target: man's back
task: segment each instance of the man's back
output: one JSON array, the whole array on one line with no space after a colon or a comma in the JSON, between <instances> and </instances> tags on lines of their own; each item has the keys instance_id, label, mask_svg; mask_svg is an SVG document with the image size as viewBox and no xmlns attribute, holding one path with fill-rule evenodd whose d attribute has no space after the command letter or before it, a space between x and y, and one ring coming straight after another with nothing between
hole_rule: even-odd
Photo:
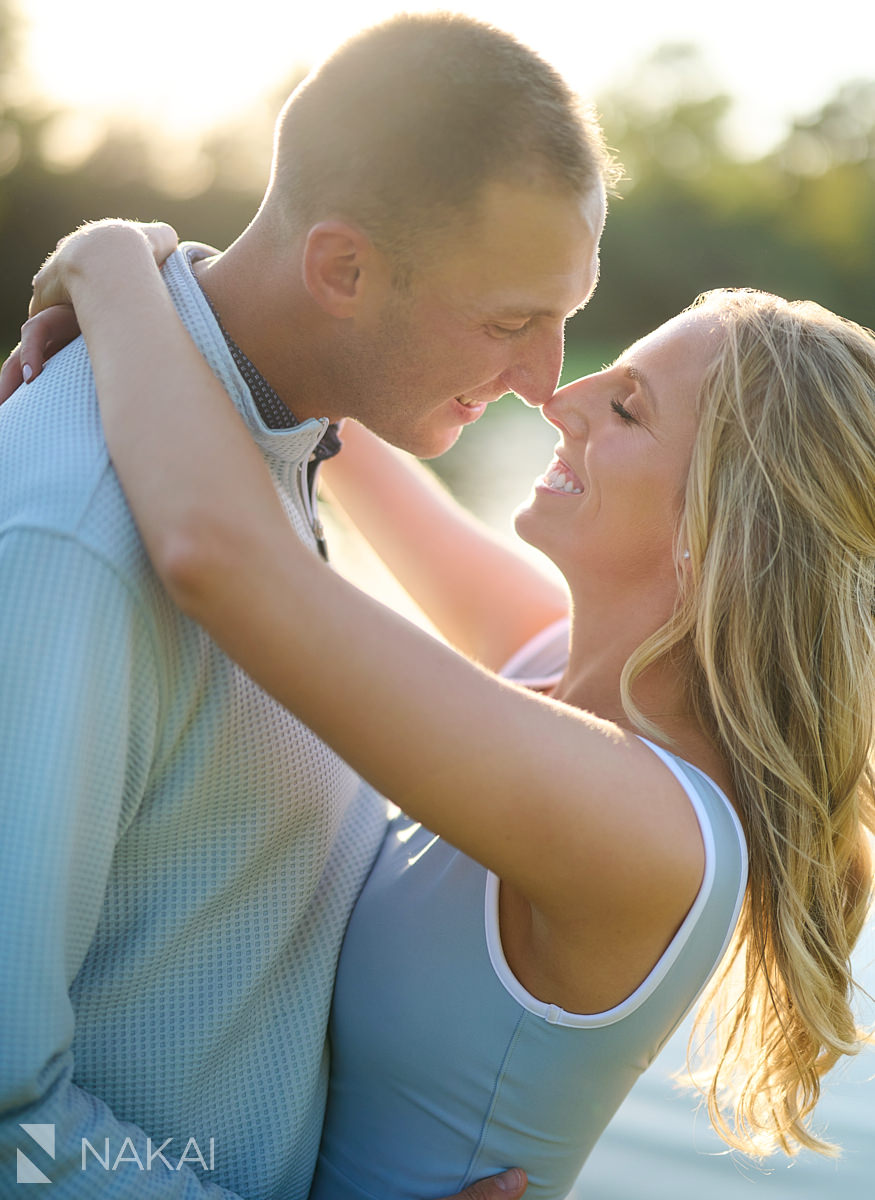
<instances>
[{"instance_id":1,"label":"man's back","mask_svg":"<svg viewBox=\"0 0 875 1200\"><path fill-rule=\"evenodd\" d=\"M383 804L313 735L267 697L196 627L173 608L150 568L105 452L85 346L78 341L50 364L41 381L0 409L0 589L4 616L0 639L0 803L3 812L0 1004L4 1013L0 1102L3 1157L28 1144L20 1124L55 1124L56 1154L43 1173L81 1195L83 1152L90 1194L98 1197L120 1172L137 1172L137 1187L161 1196L185 1177L155 1159L147 1173L147 1135L174 1167L192 1137L206 1162L205 1179L253 1195L304 1195L318 1138L325 1076L323 1032L335 960L345 920L383 831ZM308 536L298 478L323 427L318 421L277 433L264 429L184 258L178 254L167 268L170 290L203 350L243 411L272 468L293 523ZM101 1157L81 1148L85 1136Z\"/></svg>"}]
</instances>

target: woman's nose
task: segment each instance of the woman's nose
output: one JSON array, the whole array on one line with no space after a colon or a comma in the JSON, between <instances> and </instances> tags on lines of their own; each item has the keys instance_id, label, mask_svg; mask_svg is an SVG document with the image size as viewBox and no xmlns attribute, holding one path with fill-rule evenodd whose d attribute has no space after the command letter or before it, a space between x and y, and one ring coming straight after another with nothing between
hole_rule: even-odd
<instances>
[{"instance_id":1,"label":"woman's nose","mask_svg":"<svg viewBox=\"0 0 875 1200\"><path fill-rule=\"evenodd\" d=\"M544 416L548 421L574 435L585 431L588 427L587 412L594 391L598 386L602 373L598 373L576 380L558 389L543 407Z\"/></svg>"}]
</instances>

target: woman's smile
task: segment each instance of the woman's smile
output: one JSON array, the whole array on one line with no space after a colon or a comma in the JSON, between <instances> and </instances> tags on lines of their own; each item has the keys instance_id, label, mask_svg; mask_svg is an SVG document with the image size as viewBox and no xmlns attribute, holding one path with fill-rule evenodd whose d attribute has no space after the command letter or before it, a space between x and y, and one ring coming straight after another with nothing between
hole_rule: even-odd
<instances>
[{"instance_id":1,"label":"woman's smile","mask_svg":"<svg viewBox=\"0 0 875 1200\"><path fill-rule=\"evenodd\" d=\"M553 459L541 478L536 483L536 489L564 495L581 495L584 490L582 482L566 463L555 453Z\"/></svg>"}]
</instances>

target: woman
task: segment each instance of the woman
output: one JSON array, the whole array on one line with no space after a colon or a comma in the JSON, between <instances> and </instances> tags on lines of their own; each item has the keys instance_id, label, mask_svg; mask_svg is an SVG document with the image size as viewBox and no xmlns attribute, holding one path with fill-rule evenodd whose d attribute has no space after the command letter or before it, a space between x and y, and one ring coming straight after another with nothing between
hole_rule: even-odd
<instances>
[{"instance_id":1,"label":"woman","mask_svg":"<svg viewBox=\"0 0 875 1200\"><path fill-rule=\"evenodd\" d=\"M848 959L867 910L872 876L865 829L873 827L870 757L873 720L873 586L875 582L875 343L869 333L813 305L794 305L756 292L714 292L627 351L610 368L558 391L543 412L561 435L555 458L517 516L517 530L561 567L571 596L571 635L555 627L518 652L500 677L503 613L479 604L477 566L460 596L429 565L429 539L441 543L447 522L465 560L489 570L485 539L421 487L416 474L365 437L333 482L355 510L376 476L412 518L385 524L392 556L413 562L414 590L445 634L486 662L478 667L354 590L295 540L257 454L218 383L186 340L141 234L112 228L69 240L36 279L35 306L71 299L90 347L110 450L154 564L176 601L255 677L409 815L394 826L351 921L337 981L332 1088L314 1197L438 1195L508 1164L526 1168L533 1197L562 1197L615 1107L693 1002L735 937L710 995L715 1051L708 1082L710 1114L728 1143L757 1154L773 1145L830 1149L807 1128L823 1072L856 1047ZM142 332L138 347L114 348L134 321ZM544 583L544 624L555 615L556 592Z\"/></svg>"}]
</instances>

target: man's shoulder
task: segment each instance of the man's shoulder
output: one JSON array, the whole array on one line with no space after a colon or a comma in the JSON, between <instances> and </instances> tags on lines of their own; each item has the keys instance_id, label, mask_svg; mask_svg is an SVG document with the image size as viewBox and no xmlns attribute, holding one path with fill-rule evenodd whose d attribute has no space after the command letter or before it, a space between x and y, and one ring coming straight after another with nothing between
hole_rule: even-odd
<instances>
[{"instance_id":1,"label":"man's shoulder","mask_svg":"<svg viewBox=\"0 0 875 1200\"><path fill-rule=\"evenodd\" d=\"M88 356L83 340L78 339L52 359L33 383L22 388L0 410L0 531L10 528L42 528L60 533L73 533L83 529L95 508L114 511L132 523L109 461Z\"/></svg>"},{"instance_id":2,"label":"man's shoulder","mask_svg":"<svg viewBox=\"0 0 875 1200\"><path fill-rule=\"evenodd\" d=\"M22 537L34 540L36 564L42 557L35 544L75 542L82 552L79 560L84 571L90 561L94 571L103 573L108 569L122 587L148 606L164 608L164 593L148 559L106 448L87 350L80 338L49 361L41 375L0 407L0 538L6 543L13 536L20 547Z\"/></svg>"},{"instance_id":3,"label":"man's shoulder","mask_svg":"<svg viewBox=\"0 0 875 1200\"><path fill-rule=\"evenodd\" d=\"M113 559L141 548L134 522L111 463L105 441L89 355L83 339L78 338L46 363L41 373L31 384L21 387L0 409L0 534L11 528L41 530L62 535L72 535ZM195 313L180 312L187 325L202 323L206 330L196 330L196 342L207 341L211 315L206 307L206 319L198 311L198 302L207 307L183 256L176 254L167 271L169 289L177 307Z\"/></svg>"}]
</instances>

